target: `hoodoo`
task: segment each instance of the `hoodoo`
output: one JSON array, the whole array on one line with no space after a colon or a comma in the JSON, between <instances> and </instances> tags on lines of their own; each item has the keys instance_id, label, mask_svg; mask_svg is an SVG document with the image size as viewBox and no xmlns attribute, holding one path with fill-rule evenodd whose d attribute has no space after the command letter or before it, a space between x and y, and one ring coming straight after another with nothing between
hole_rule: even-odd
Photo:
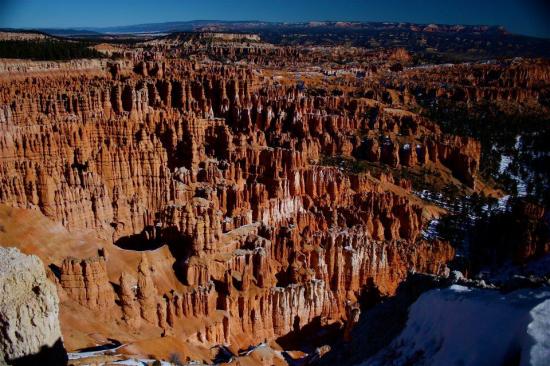
<instances>
[{"instance_id":1,"label":"hoodoo","mask_svg":"<svg viewBox=\"0 0 550 366\"><path fill-rule=\"evenodd\" d=\"M476 288L491 293L547 286L544 269L550 247L548 212L548 159L550 72L546 40L513 35L493 27L347 22L276 23L203 21L158 30L159 25L135 26L136 31L55 31L56 36L30 32L0 32L0 246L1 254L0 355L10 362L37 355L57 358L51 364L64 363L63 343L70 351L69 362L75 365L133 363L284 365L353 364L387 353L403 329L415 329L414 320L441 313L421 312L408 319L408 307L418 300L439 303L436 289L459 285L443 293L446 307L456 291ZM419 362L412 346L404 363Z\"/></svg>"}]
</instances>

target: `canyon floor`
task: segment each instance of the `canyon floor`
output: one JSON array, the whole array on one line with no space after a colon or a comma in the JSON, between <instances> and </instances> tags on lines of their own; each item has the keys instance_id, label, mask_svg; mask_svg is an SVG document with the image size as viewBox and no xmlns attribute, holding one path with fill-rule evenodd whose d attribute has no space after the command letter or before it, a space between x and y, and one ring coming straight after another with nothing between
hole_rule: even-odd
<instances>
[{"instance_id":1,"label":"canyon floor","mask_svg":"<svg viewBox=\"0 0 550 366\"><path fill-rule=\"evenodd\" d=\"M379 45L367 42L369 33L333 31L342 25L326 24L326 35L304 29L275 31L243 25L245 33L229 28L137 37L62 38L32 33L0 33L0 39L21 50L20 58L0 58L0 244L40 258L59 298L59 325L71 365L144 363L265 365L358 364L370 365L467 364L543 365L550 352L548 331L541 330L550 320L549 284L550 220L549 214L550 62L547 58L549 42L517 38L494 29L385 26L376 30ZM501 353L468 352L468 343L457 346L444 342L482 342L507 318L522 319L509 324L510 337L494 343ZM84 46L71 61L48 60L44 55L64 49L68 44ZM504 53L484 43L485 38L509 44ZM473 324L489 319L493 308L494 320L479 334ZM39 44L32 57L24 57L27 42ZM469 323L459 334L449 331ZM532 44L541 44L538 55Z\"/></svg>"}]
</instances>

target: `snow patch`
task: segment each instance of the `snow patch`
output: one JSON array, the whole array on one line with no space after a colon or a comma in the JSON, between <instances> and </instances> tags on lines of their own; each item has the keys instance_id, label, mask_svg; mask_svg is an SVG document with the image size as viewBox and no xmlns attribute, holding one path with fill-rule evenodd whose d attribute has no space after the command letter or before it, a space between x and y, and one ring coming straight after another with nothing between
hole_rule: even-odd
<instances>
[{"instance_id":1,"label":"snow patch","mask_svg":"<svg viewBox=\"0 0 550 366\"><path fill-rule=\"evenodd\" d=\"M361 365L402 365L406 364L425 365L443 365L454 366L501 365L512 359L522 366L547 366L550 359L550 288L524 289L506 294L493 290L473 289L462 286L454 285L449 288L433 290L425 293L411 306L407 323L403 331L392 343Z\"/></svg>"}]
</instances>

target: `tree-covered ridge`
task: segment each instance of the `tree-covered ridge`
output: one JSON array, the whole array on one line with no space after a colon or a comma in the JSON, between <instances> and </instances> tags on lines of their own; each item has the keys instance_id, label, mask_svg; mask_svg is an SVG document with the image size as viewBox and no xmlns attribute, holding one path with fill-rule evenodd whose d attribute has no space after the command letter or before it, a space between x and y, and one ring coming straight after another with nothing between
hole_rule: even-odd
<instances>
[{"instance_id":1,"label":"tree-covered ridge","mask_svg":"<svg viewBox=\"0 0 550 366\"><path fill-rule=\"evenodd\" d=\"M92 45L86 42L82 42L51 40L29 41L9 40L4 41L0 41L0 58L9 58L39 60L66 60L82 58L100 58L105 56L88 46Z\"/></svg>"}]
</instances>

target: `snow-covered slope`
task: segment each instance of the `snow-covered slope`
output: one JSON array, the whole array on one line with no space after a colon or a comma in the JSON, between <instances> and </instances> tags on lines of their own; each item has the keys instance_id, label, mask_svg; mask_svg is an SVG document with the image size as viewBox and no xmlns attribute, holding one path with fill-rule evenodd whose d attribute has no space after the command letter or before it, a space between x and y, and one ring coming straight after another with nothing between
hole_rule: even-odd
<instances>
[{"instance_id":1,"label":"snow-covered slope","mask_svg":"<svg viewBox=\"0 0 550 366\"><path fill-rule=\"evenodd\" d=\"M550 365L550 288L524 289L507 294L492 290L472 289L454 284L450 288L433 290L425 293L411 306L408 321L403 331L392 343L361 365L444 365L448 366L521 365L546 366Z\"/></svg>"}]
</instances>

